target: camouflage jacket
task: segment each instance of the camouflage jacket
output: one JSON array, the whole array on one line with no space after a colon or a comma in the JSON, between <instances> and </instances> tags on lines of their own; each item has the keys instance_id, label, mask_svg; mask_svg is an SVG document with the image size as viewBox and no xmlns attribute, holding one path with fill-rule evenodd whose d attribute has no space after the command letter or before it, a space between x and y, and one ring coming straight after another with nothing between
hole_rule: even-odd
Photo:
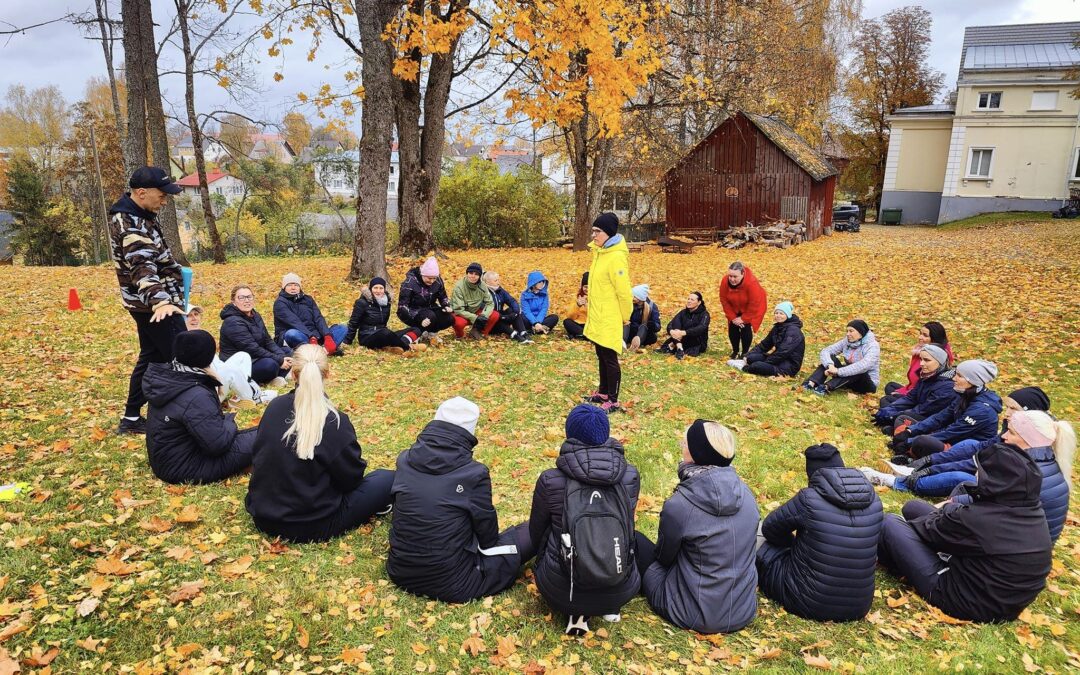
<instances>
[{"instance_id":1,"label":"camouflage jacket","mask_svg":"<svg viewBox=\"0 0 1080 675\"><path fill-rule=\"evenodd\" d=\"M174 259L152 213L141 208L126 194L110 208L109 228L111 252L120 288L122 302L125 308L134 312L153 312L163 304L173 304L183 309L183 285L181 267Z\"/></svg>"}]
</instances>

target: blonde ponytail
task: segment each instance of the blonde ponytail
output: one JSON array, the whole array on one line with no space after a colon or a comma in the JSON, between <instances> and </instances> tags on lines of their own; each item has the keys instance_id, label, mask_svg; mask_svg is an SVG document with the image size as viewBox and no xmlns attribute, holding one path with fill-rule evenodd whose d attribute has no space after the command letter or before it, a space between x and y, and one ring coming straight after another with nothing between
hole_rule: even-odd
<instances>
[{"instance_id":1,"label":"blonde ponytail","mask_svg":"<svg viewBox=\"0 0 1080 675\"><path fill-rule=\"evenodd\" d=\"M298 458L305 460L313 459L315 447L321 443L324 425L328 414L333 414L336 420L340 422L337 410L326 396L324 388L324 379L328 372L328 361L325 349L315 344L305 344L297 348L293 354L292 374L298 383L294 400L293 421L281 439L287 442L293 440Z\"/></svg>"},{"instance_id":2,"label":"blonde ponytail","mask_svg":"<svg viewBox=\"0 0 1080 675\"><path fill-rule=\"evenodd\" d=\"M1068 421L1058 420L1054 422L1056 429L1056 437L1052 445L1055 459L1064 478L1071 491L1072 485L1072 468L1076 447L1076 437L1074 429Z\"/></svg>"}]
</instances>

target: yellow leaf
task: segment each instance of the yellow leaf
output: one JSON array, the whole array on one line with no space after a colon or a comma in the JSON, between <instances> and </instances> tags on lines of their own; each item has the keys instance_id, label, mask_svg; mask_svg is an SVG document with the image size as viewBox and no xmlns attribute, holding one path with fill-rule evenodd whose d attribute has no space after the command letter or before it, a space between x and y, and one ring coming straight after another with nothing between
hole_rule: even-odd
<instances>
[{"instance_id":1,"label":"yellow leaf","mask_svg":"<svg viewBox=\"0 0 1080 675\"><path fill-rule=\"evenodd\" d=\"M829 659L821 655L816 655L804 654L803 659L806 664L811 667L824 670L832 670L833 666Z\"/></svg>"}]
</instances>

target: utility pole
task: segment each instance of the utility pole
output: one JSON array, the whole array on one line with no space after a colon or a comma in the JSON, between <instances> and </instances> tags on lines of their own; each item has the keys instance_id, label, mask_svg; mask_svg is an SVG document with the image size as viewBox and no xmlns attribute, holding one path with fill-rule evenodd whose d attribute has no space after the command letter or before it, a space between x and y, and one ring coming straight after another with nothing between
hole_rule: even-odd
<instances>
[{"instance_id":1,"label":"utility pole","mask_svg":"<svg viewBox=\"0 0 1080 675\"><path fill-rule=\"evenodd\" d=\"M101 174L99 155L96 143L96 137L92 121L90 127L90 136L95 168L99 201L101 207L102 225L102 233L108 233L108 215L103 188L103 182ZM99 252L99 238L95 233L94 240L94 248L95 264L100 263L101 259Z\"/></svg>"}]
</instances>

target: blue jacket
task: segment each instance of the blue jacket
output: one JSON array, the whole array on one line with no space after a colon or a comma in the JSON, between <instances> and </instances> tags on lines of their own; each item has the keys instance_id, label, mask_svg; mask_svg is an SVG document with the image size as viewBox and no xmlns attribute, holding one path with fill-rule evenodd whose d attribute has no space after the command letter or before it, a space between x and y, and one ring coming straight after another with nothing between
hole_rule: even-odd
<instances>
[{"instance_id":1,"label":"blue jacket","mask_svg":"<svg viewBox=\"0 0 1080 675\"><path fill-rule=\"evenodd\" d=\"M645 301L650 306L650 313L647 327L648 331L659 334L661 327L661 321L660 312L657 306L650 298ZM644 304L640 305L635 303L630 318L630 324L641 325L644 308Z\"/></svg>"},{"instance_id":2,"label":"blue jacket","mask_svg":"<svg viewBox=\"0 0 1080 675\"><path fill-rule=\"evenodd\" d=\"M788 611L801 617L822 621L850 621L862 619L871 607L874 594L878 544L883 518L882 505L872 486L857 469L830 467L816 470L805 489L765 518L761 529L766 542L759 550L757 558L760 587L766 596L780 603Z\"/></svg>"},{"instance_id":3,"label":"blue jacket","mask_svg":"<svg viewBox=\"0 0 1080 675\"><path fill-rule=\"evenodd\" d=\"M522 312L526 321L529 326L542 322L547 317L550 304L548 293L548 280L539 270L528 273L526 289L521 295L520 301ZM540 291L535 293L531 290L534 285L542 282L544 284Z\"/></svg>"},{"instance_id":4,"label":"blue jacket","mask_svg":"<svg viewBox=\"0 0 1080 675\"><path fill-rule=\"evenodd\" d=\"M273 314L275 331L274 340L282 344L284 333L290 329L296 329L311 337L316 337L321 341L323 337L329 334L329 328L314 299L310 296L301 292L295 296L291 296L282 289L274 303Z\"/></svg>"},{"instance_id":5,"label":"blue jacket","mask_svg":"<svg viewBox=\"0 0 1080 675\"><path fill-rule=\"evenodd\" d=\"M891 404L880 409L874 416L875 423L879 425L890 424L902 413L924 418L930 417L948 408L958 396L952 385L953 370L943 370L927 378L921 378L909 392Z\"/></svg>"},{"instance_id":6,"label":"blue jacket","mask_svg":"<svg viewBox=\"0 0 1080 675\"><path fill-rule=\"evenodd\" d=\"M500 315L501 319L511 320L517 317L521 312L521 307L509 292L504 288L500 286L499 290L489 290L495 302L495 309Z\"/></svg>"},{"instance_id":7,"label":"blue jacket","mask_svg":"<svg viewBox=\"0 0 1080 675\"><path fill-rule=\"evenodd\" d=\"M966 439L986 440L992 438L997 434L998 416L1004 408L1000 397L992 391L984 389L968 402L963 395L958 395L951 406L915 424L908 428L911 439L920 435L930 435L947 444L953 444Z\"/></svg>"},{"instance_id":8,"label":"blue jacket","mask_svg":"<svg viewBox=\"0 0 1080 675\"><path fill-rule=\"evenodd\" d=\"M658 614L679 627L703 633L727 633L739 630L754 620L757 608L755 554L756 532L759 519L758 507L751 491L741 480L733 468L684 464L679 471L681 481L664 505L661 513L655 560L645 572L642 579L643 591L650 605Z\"/></svg>"}]
</instances>

